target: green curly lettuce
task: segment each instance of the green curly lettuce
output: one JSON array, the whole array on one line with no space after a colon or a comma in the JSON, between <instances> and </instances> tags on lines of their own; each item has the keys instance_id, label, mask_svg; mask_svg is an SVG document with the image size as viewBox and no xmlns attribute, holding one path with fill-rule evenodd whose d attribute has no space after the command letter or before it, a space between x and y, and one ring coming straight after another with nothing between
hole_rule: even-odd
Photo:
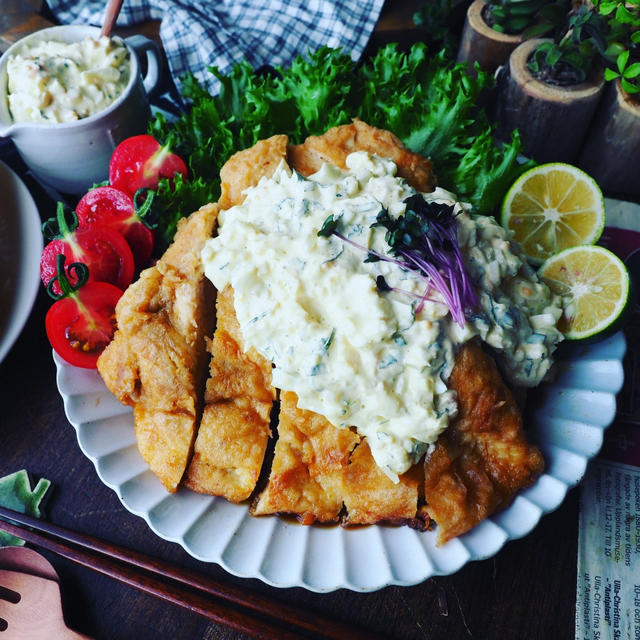
<instances>
[{"instance_id":1,"label":"green curly lettuce","mask_svg":"<svg viewBox=\"0 0 640 640\"><path fill-rule=\"evenodd\" d=\"M257 72L246 62L241 62L226 76L213 67L209 70L220 82L219 95L211 96L191 74L183 79L183 95L190 107L173 122L159 115L150 123L149 132L185 159L191 175L199 178L194 183L184 182L173 192L164 184L162 198L156 198L156 218L159 229L164 223L160 205L173 207L167 214L168 237L178 218L191 212L193 207L218 198L220 192L219 169L232 154L274 134L287 134L293 143L302 142L308 135L317 135L334 126L349 123L355 116L374 126L394 132L410 150L430 158L433 162L439 185L456 193L460 199L469 202L477 212L491 213L496 211L508 186L530 165L519 161L521 142L517 133L504 145L494 141L492 126L481 104L483 96L493 82L491 76L476 69L476 73L469 74L465 64L455 64L443 52L429 57L425 44L417 43L404 53L393 43L382 48L370 59L359 65L340 50L323 47L305 57L298 56L290 66Z\"/></svg>"}]
</instances>

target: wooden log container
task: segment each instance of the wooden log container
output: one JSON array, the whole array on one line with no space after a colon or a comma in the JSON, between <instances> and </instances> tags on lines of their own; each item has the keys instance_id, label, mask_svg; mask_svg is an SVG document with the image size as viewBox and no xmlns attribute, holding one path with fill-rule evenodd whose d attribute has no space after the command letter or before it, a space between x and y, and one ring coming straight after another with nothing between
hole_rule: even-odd
<instances>
[{"instance_id":1,"label":"wooden log container","mask_svg":"<svg viewBox=\"0 0 640 640\"><path fill-rule=\"evenodd\" d=\"M587 136L579 161L579 166L596 179L604 191L629 196L640 197L640 97L633 97L622 89L620 81L616 80L608 85Z\"/></svg>"},{"instance_id":2,"label":"wooden log container","mask_svg":"<svg viewBox=\"0 0 640 640\"><path fill-rule=\"evenodd\" d=\"M568 162L576 161L604 88L603 70L596 70L586 82L568 86L554 86L537 79L528 71L527 62L530 56L543 39L533 39L524 42L513 51L503 74L498 83L496 112L497 134L501 139L507 139L514 128L519 129L524 145L524 153L539 162L561 161Z\"/></svg>"},{"instance_id":3,"label":"wooden log container","mask_svg":"<svg viewBox=\"0 0 640 640\"><path fill-rule=\"evenodd\" d=\"M458 62L478 63L481 69L492 73L500 66L506 63L511 53L523 40L523 36L519 34L508 34L499 32L490 27L484 20L483 12L488 4L483 0L475 0L468 8L460 42L457 58Z\"/></svg>"}]
</instances>

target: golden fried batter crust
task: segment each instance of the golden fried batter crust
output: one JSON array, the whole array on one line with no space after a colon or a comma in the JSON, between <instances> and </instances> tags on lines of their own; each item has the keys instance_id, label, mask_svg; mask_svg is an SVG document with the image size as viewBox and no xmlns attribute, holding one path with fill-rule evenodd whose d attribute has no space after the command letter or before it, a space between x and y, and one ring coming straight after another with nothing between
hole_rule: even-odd
<instances>
[{"instance_id":1,"label":"golden fried batter crust","mask_svg":"<svg viewBox=\"0 0 640 640\"><path fill-rule=\"evenodd\" d=\"M262 177L271 177L282 160L286 160L287 152L288 137L284 135L276 135L258 142L253 147L238 152L229 158L220 170L221 182L221 196L219 202L221 208L226 209L241 203L244 199L244 190L251 186L255 186Z\"/></svg>"},{"instance_id":2,"label":"golden fried batter crust","mask_svg":"<svg viewBox=\"0 0 640 640\"><path fill-rule=\"evenodd\" d=\"M440 436L433 451L425 457L425 494L428 512L438 525L438 542L442 543L469 530L497 509L506 506L518 491L531 484L543 469L543 459L538 449L526 442L522 426L522 419L513 395L504 382L493 360L475 340L464 345L457 354L455 365L449 380L449 387L455 390L458 396L458 416Z\"/></svg>"},{"instance_id":3,"label":"golden fried batter crust","mask_svg":"<svg viewBox=\"0 0 640 640\"><path fill-rule=\"evenodd\" d=\"M210 374L206 384L205 405L195 444L193 457L186 474L184 484L195 491L224 497L233 502L245 501L252 492L259 477L270 432L270 413L276 392L271 385L271 363L252 350L246 355L241 347L242 340L233 305L233 290L229 286L217 295L217 326L213 341L208 341L211 354Z\"/></svg>"},{"instance_id":4,"label":"golden fried batter crust","mask_svg":"<svg viewBox=\"0 0 640 640\"><path fill-rule=\"evenodd\" d=\"M185 485L195 491L224 497L233 502L245 501L254 489L261 470L270 432L270 414L276 391L271 386L271 364L254 350L244 353L240 328L236 318L231 286L223 291L218 293L216 327L213 341L209 341L208 346L211 356L209 377L206 384L205 405L194 448L193 456L185 477ZM287 136L277 135L233 155L221 169L221 201L226 209L241 203L246 189L257 184L263 176L270 177L286 156Z\"/></svg>"},{"instance_id":5,"label":"golden fried batter crust","mask_svg":"<svg viewBox=\"0 0 640 640\"><path fill-rule=\"evenodd\" d=\"M139 279L128 288L117 304L116 313L118 328L113 340L98 359L98 369L108 389L123 403L134 406L135 433L141 455L169 491L175 491L182 477L192 450L201 400L199 396L206 368L205 336L210 335L213 325L213 288L204 275L199 254L207 238L211 236L219 209L218 205L207 205L180 222L174 241L155 266L143 271Z\"/></svg>"},{"instance_id":6,"label":"golden fried batter crust","mask_svg":"<svg viewBox=\"0 0 640 640\"><path fill-rule=\"evenodd\" d=\"M319 170L324 162L343 168L346 167L346 156L355 151L365 151L383 157L390 158L396 163L398 175L406 179L409 184L418 191L428 192L433 190L436 184L436 180L430 160L409 151L396 136L388 131L375 128L358 119L354 119L353 123L332 128L322 135L308 137L303 144L288 147L288 163L305 177Z\"/></svg>"},{"instance_id":7,"label":"golden fried batter crust","mask_svg":"<svg viewBox=\"0 0 640 640\"><path fill-rule=\"evenodd\" d=\"M343 506L345 476L351 452L360 440L358 435L347 429L337 429L321 415L297 408L298 397L292 392L282 392L276 448L268 484L250 510L255 515L278 513L296 514L303 524L337 521Z\"/></svg>"},{"instance_id":8,"label":"golden fried batter crust","mask_svg":"<svg viewBox=\"0 0 640 640\"><path fill-rule=\"evenodd\" d=\"M420 464L399 477L398 483L394 483L378 466L373 458L366 440L362 439L361 443L352 454L346 475L345 490L343 498L346 510L343 525L366 525L380 522L405 523L418 527L422 527L418 510L423 478Z\"/></svg>"}]
</instances>

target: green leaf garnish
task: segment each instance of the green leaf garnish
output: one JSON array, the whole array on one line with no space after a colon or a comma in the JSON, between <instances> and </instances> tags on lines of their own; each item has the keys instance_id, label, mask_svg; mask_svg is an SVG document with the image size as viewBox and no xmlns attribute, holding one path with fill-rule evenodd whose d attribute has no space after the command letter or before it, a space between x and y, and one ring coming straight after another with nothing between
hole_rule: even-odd
<instances>
[{"instance_id":1,"label":"green leaf garnish","mask_svg":"<svg viewBox=\"0 0 640 640\"><path fill-rule=\"evenodd\" d=\"M317 233L318 237L328 237L332 235L336 230L338 226L340 219L339 215L336 219L333 214L330 214L324 221L321 227Z\"/></svg>"},{"instance_id":2,"label":"green leaf garnish","mask_svg":"<svg viewBox=\"0 0 640 640\"><path fill-rule=\"evenodd\" d=\"M212 97L191 74L183 77L183 95L189 107L179 118L171 122L159 113L150 124L148 132L163 144L167 144L187 162L192 180L162 181L148 218L160 235L159 250L171 241L179 219L220 196L220 168L232 154L274 134L287 134L292 144L303 142L307 136L321 134L332 127L348 123L357 117L374 126L392 131L413 151L431 159L434 164L440 185L457 193L461 200L471 203L477 211L488 213L497 210L505 191L488 187L494 183L510 185L527 167L518 161L522 146L518 136L503 145L494 142L488 117L480 105L479 96L493 81L490 75L479 71L470 75L465 64L452 62L443 51L428 58L425 44L418 43L405 53L393 44L383 47L367 62L358 64L342 51L325 47L298 58L287 68L279 68L265 74L255 72L247 62L240 63L225 77L214 66L209 70L220 82L220 94Z\"/></svg>"},{"instance_id":3,"label":"green leaf garnish","mask_svg":"<svg viewBox=\"0 0 640 640\"><path fill-rule=\"evenodd\" d=\"M0 478L0 506L34 517L41 517L41 504L51 484L49 480L41 477L33 490L28 472L24 469ZM24 546L24 540L0 530L0 546Z\"/></svg>"}]
</instances>

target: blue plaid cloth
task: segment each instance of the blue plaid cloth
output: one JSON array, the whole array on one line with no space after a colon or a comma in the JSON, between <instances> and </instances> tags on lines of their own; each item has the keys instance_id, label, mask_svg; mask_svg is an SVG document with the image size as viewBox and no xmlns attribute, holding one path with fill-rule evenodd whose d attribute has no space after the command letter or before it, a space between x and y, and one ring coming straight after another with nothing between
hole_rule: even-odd
<instances>
[{"instance_id":1,"label":"blue plaid cloth","mask_svg":"<svg viewBox=\"0 0 640 640\"><path fill-rule=\"evenodd\" d=\"M160 35L174 82L180 89L180 78L188 71L193 72L201 83L215 94L219 86L218 81L206 70L207 66L217 66L223 74L227 74L235 63L244 59L255 69L265 65L286 66L299 54L303 55L324 45L333 48L340 48L355 60L361 56L376 23L385 0L125 0L117 22L117 26L130 26L148 20L160 20ZM106 3L105 0L47 0L50 10L61 23L101 24Z\"/></svg>"}]
</instances>

